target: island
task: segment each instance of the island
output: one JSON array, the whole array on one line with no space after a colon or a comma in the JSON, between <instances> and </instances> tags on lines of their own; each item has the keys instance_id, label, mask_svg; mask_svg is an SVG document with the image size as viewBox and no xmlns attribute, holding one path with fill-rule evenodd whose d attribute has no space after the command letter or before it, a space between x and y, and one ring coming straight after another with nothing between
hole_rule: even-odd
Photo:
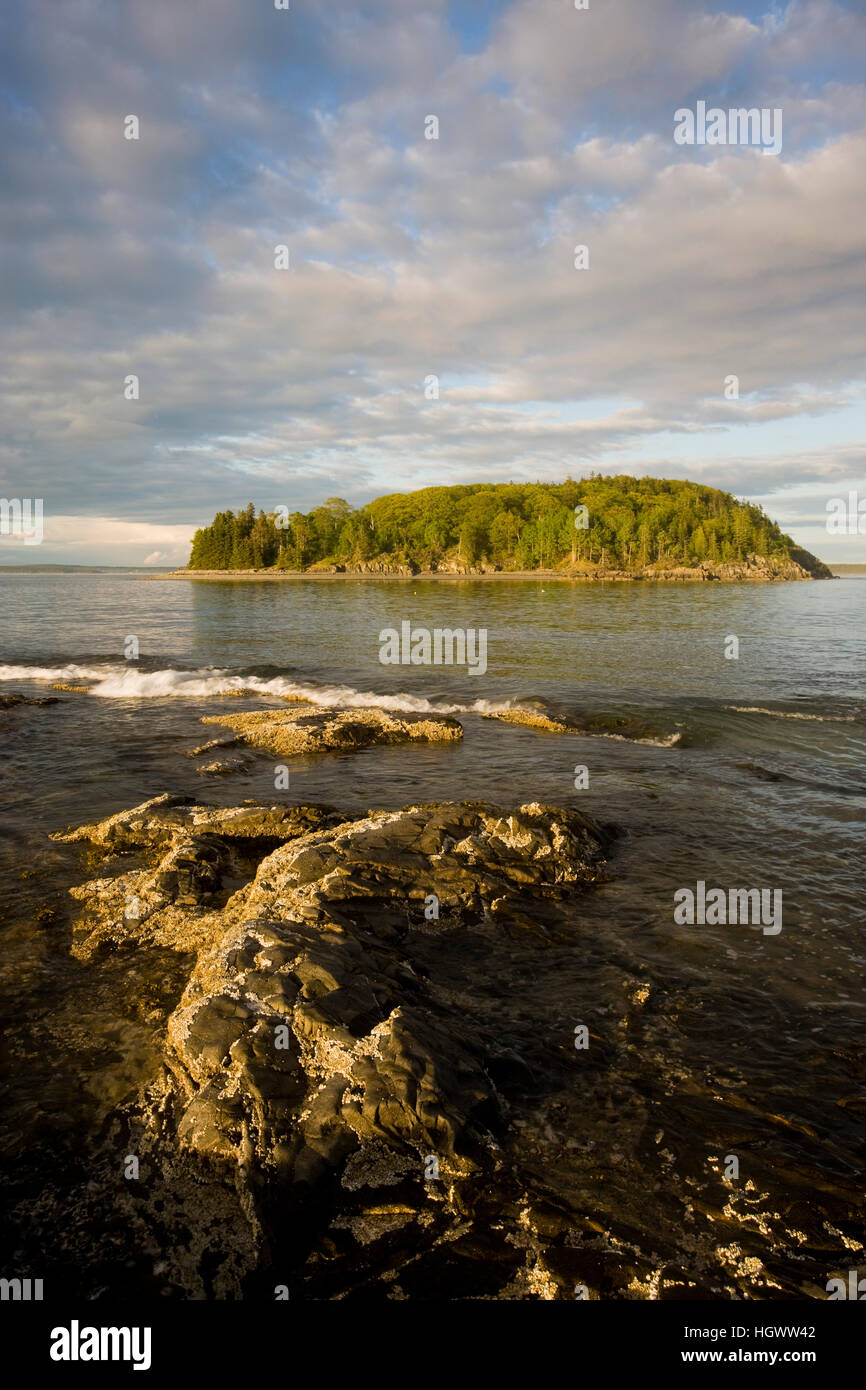
<instances>
[{"instance_id":1,"label":"island","mask_svg":"<svg viewBox=\"0 0 866 1390\"><path fill-rule=\"evenodd\" d=\"M275 578L339 576L450 578L469 576L623 580L769 581L833 578L830 568L787 536L761 507L714 488L690 481L595 475L559 483L472 484L434 487L379 497L359 508L333 496L306 514L281 504L268 513L253 506L218 513L211 524L195 532L188 566L159 578Z\"/></svg>"}]
</instances>

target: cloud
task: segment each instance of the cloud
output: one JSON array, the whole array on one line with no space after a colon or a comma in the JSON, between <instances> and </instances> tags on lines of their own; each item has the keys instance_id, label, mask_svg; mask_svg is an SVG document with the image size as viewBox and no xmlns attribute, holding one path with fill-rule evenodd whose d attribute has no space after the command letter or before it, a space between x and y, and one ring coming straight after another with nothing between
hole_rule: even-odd
<instances>
[{"instance_id":1,"label":"cloud","mask_svg":"<svg viewBox=\"0 0 866 1390\"><path fill-rule=\"evenodd\" d=\"M444 481L548 477L670 457L671 439L689 442L670 462L742 494L795 464L818 480L843 445L831 423L863 397L866 188L866 102L855 78L866 48L862 15L826 0L763 15L686 0L615 0L581 13L557 0L517 0L498 6L481 45L466 48L444 0L415 13L396 3L338 3L279 12L230 0L111 8L79 0L60 24L48 0L3 18L0 251L3 442L0 446L0 492L44 497L47 516L80 518L90 540L56 542L116 554L104 517L188 534L134 542L138 564L156 551L183 560L190 529L228 505L307 507L336 492L358 503L375 493ZM673 110L694 100L783 106L786 135L781 159L743 148L681 148L672 143ZM832 447L796 454L794 429L824 421ZM123 117L140 116L141 140L123 140ZM290 246L291 270L274 269L274 246ZM589 246L590 270L574 270L574 247ZM439 116L440 140L423 139L427 114ZM440 401L423 396L428 375L440 377ZM139 376L140 399L125 400L124 379ZM740 401L723 396L729 374L739 377ZM761 462L742 447L743 430L752 430Z\"/></svg>"},{"instance_id":2,"label":"cloud","mask_svg":"<svg viewBox=\"0 0 866 1390\"><path fill-rule=\"evenodd\" d=\"M23 541L12 537L0 537L0 563L54 563L140 566L144 564L166 566L186 564L194 527L183 523L163 525L120 520L112 517L54 515L46 509L44 515L44 535L41 545L25 547Z\"/></svg>"}]
</instances>

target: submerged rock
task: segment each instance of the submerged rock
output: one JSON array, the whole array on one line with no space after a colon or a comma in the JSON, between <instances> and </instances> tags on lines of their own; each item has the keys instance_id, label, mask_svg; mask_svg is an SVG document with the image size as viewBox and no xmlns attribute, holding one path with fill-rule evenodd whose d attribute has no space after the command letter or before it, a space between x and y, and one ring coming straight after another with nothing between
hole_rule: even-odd
<instances>
[{"instance_id":1,"label":"submerged rock","mask_svg":"<svg viewBox=\"0 0 866 1390\"><path fill-rule=\"evenodd\" d=\"M539 711L528 709L517 708L487 713L481 716L486 719L495 719L503 722L516 724L551 732L567 732L572 726L565 720L554 718Z\"/></svg>"},{"instance_id":2,"label":"submerged rock","mask_svg":"<svg viewBox=\"0 0 866 1390\"><path fill-rule=\"evenodd\" d=\"M607 737L671 748L680 742L681 732L649 724L641 718L611 714L575 714L548 713L542 708L529 706L510 708L483 714L482 718L523 726L544 732L577 734L595 737Z\"/></svg>"},{"instance_id":3,"label":"submerged rock","mask_svg":"<svg viewBox=\"0 0 866 1390\"><path fill-rule=\"evenodd\" d=\"M34 698L15 693L0 694L0 710L12 708L20 705L37 706L46 706L61 703L58 697L48 697Z\"/></svg>"},{"instance_id":4,"label":"submerged rock","mask_svg":"<svg viewBox=\"0 0 866 1390\"><path fill-rule=\"evenodd\" d=\"M360 708L351 710L310 712L294 709L245 712L234 715L203 716L202 722L219 724L235 730L248 745L266 749L279 756L326 751L349 751L377 744L393 744L413 742L451 742L463 738L462 726L455 719L445 716L394 715L378 708Z\"/></svg>"},{"instance_id":5,"label":"submerged rock","mask_svg":"<svg viewBox=\"0 0 866 1390\"><path fill-rule=\"evenodd\" d=\"M230 736L223 738L214 738L188 751L186 756L191 757L195 757L217 748L223 748L225 749L237 747L241 742L240 738Z\"/></svg>"}]
</instances>

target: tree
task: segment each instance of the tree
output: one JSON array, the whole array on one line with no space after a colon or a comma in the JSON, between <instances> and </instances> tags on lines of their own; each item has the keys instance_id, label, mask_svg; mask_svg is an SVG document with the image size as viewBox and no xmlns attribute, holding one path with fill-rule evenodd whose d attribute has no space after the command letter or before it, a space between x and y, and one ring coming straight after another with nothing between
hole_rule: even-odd
<instances>
[{"instance_id":1,"label":"tree","mask_svg":"<svg viewBox=\"0 0 866 1390\"><path fill-rule=\"evenodd\" d=\"M370 558L375 552L375 540L370 525L370 520L366 513L359 511L348 516L341 527L336 552L340 558L356 563Z\"/></svg>"},{"instance_id":2,"label":"tree","mask_svg":"<svg viewBox=\"0 0 866 1390\"><path fill-rule=\"evenodd\" d=\"M189 564L191 569L278 568L302 569L330 556L355 564L379 554L392 561L409 559L425 567L450 556L472 566L485 557L508 569L565 566L571 558L622 566L740 559L753 551L762 555L791 556L794 544L761 509L718 490L687 481L592 475L560 484L535 483L471 484L425 488L413 493L383 495L356 512L343 498L331 497L307 514L293 511L285 528L253 505L217 513L212 524L195 530ZM590 529L575 531L574 508L580 503L588 507Z\"/></svg>"},{"instance_id":3,"label":"tree","mask_svg":"<svg viewBox=\"0 0 866 1390\"><path fill-rule=\"evenodd\" d=\"M481 557L486 539L484 528L477 520L468 517L461 527L459 544L460 556L465 564L472 565Z\"/></svg>"}]
</instances>

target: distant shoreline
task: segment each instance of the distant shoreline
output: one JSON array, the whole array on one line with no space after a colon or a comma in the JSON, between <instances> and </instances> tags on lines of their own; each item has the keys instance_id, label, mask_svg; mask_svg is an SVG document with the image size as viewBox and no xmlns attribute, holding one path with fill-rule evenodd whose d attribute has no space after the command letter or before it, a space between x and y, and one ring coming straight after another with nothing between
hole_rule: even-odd
<instances>
[{"instance_id":1,"label":"distant shoreline","mask_svg":"<svg viewBox=\"0 0 866 1390\"><path fill-rule=\"evenodd\" d=\"M124 573L139 574L150 577L164 577L171 572L171 567L154 567L142 565L108 566L98 566L51 564L29 564L13 565L0 562L0 574L4 573L25 574L29 573L44 574L115 574Z\"/></svg>"}]
</instances>

